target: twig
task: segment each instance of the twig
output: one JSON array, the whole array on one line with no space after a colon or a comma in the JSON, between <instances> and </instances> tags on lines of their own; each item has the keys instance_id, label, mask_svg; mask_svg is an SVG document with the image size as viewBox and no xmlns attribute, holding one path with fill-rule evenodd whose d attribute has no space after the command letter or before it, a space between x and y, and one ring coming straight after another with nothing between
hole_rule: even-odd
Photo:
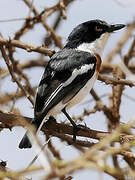
<instances>
[{"instance_id":1,"label":"twig","mask_svg":"<svg viewBox=\"0 0 135 180\"><path fill-rule=\"evenodd\" d=\"M106 75L99 74L98 79L99 80L106 83L106 84L119 85L126 85L131 87L135 86L134 82L130 81L132 80L127 80L119 78L115 78L104 76Z\"/></svg>"},{"instance_id":2,"label":"twig","mask_svg":"<svg viewBox=\"0 0 135 180\"><path fill-rule=\"evenodd\" d=\"M16 82L19 87L24 93L29 100L32 104L33 105L34 105L34 101L33 100L26 89L25 89L23 85L22 87L22 85L16 77L13 72L12 66L10 64L9 59L3 46L0 46L1 52L3 57L5 61L9 71L14 82Z\"/></svg>"},{"instance_id":3,"label":"twig","mask_svg":"<svg viewBox=\"0 0 135 180\"><path fill-rule=\"evenodd\" d=\"M48 143L50 139L42 146L41 145L34 133L32 131L28 132L28 136L33 146L35 151L37 154L35 157L28 166L27 169L29 169L36 160L38 157L40 161L42 166L43 166L44 169L47 174L48 174L52 171L50 162L49 161L48 154L46 150L44 150L45 147Z\"/></svg>"},{"instance_id":4,"label":"twig","mask_svg":"<svg viewBox=\"0 0 135 180\"><path fill-rule=\"evenodd\" d=\"M117 85L112 87L112 92L113 90L112 95L112 104L113 102L112 109L113 115L116 117L114 118L118 120L114 122L114 120L112 123L115 127L116 129L116 127L119 123L120 118L119 109L120 111L121 97L124 89L124 85L120 84L122 85ZM115 78L119 78L119 79L123 78L123 82L125 77L125 76L121 70L120 68L115 68L113 73L114 77Z\"/></svg>"},{"instance_id":5,"label":"twig","mask_svg":"<svg viewBox=\"0 0 135 180\"><path fill-rule=\"evenodd\" d=\"M37 159L39 155L44 149L49 142L50 140L50 138L49 138L46 143L42 146L41 150L34 158L29 164L27 168L31 168L29 167L32 166Z\"/></svg>"},{"instance_id":6,"label":"twig","mask_svg":"<svg viewBox=\"0 0 135 180\"><path fill-rule=\"evenodd\" d=\"M19 116L21 115L16 115L12 113L6 113L0 112L0 122L1 122L11 128L15 126L21 126L25 127L26 126L26 122L24 121L31 122L32 118L25 117ZM72 126L67 125L65 124L57 123L53 121L49 123L48 124L46 128L45 124L42 128L42 131L46 133L52 135L50 134L55 135L55 132L58 132L60 134L66 134L73 135L73 130ZM86 127L84 130L80 130L77 135L80 136L93 138L98 139L100 139L104 137L109 134L106 132L98 131L90 129Z\"/></svg>"},{"instance_id":7,"label":"twig","mask_svg":"<svg viewBox=\"0 0 135 180\"><path fill-rule=\"evenodd\" d=\"M52 28L47 24L44 17L42 15L40 20L43 26L51 35L54 40L56 45L61 48L63 47L61 42L61 38L58 36L56 34ZM39 14L35 7L32 7L32 10L35 16L39 16ZM31 7L31 4L29 0L24 0L24 1L29 8Z\"/></svg>"},{"instance_id":8,"label":"twig","mask_svg":"<svg viewBox=\"0 0 135 180\"><path fill-rule=\"evenodd\" d=\"M0 23L4 23L17 21L25 21L27 19L25 18L14 18L12 19L6 19L0 20Z\"/></svg>"},{"instance_id":9,"label":"twig","mask_svg":"<svg viewBox=\"0 0 135 180\"><path fill-rule=\"evenodd\" d=\"M0 100L0 104L5 104L6 105L7 104L14 99L14 96L17 101L19 98L23 98L25 95L23 91L22 90L18 90L17 94L16 95L16 91L11 93L12 94L7 93L3 94L1 94ZM36 87L33 87L33 91L31 92L29 88L25 86L23 87L28 91L30 95L34 96L35 94ZM33 93L34 90L34 95Z\"/></svg>"},{"instance_id":10,"label":"twig","mask_svg":"<svg viewBox=\"0 0 135 180\"><path fill-rule=\"evenodd\" d=\"M47 61L45 61L38 59L40 60L35 61L37 60L30 60L22 63L18 63L17 65L20 70L31 68L36 67L45 67L47 63ZM0 71L0 78L3 78L7 76L8 74L9 76L9 72L8 69L3 69L1 70Z\"/></svg>"},{"instance_id":11,"label":"twig","mask_svg":"<svg viewBox=\"0 0 135 180\"><path fill-rule=\"evenodd\" d=\"M43 125L42 130L45 134L62 137L62 135L64 139L64 134L73 135L73 130L72 126L67 125L65 124L57 123L53 121L54 122L50 122L46 125ZM11 128L15 126L19 126L26 127L27 125L26 121L27 122L31 122L32 118L25 117L18 115L16 115L12 113L6 113L0 112L0 122L1 122L6 125L7 125L8 129L9 127ZM85 127L85 128L78 131L77 136L79 136L91 138L99 140L105 138L103 137L107 137L110 133L109 132L105 132L93 130L87 127ZM124 141L124 139L131 141L135 141L135 136L133 135L128 136L123 134L119 134L120 138L119 138L114 141L119 142ZM74 143L72 137L68 137L70 136L67 137L71 139L70 142ZM122 126L122 127L126 127L128 125L123 123ZM86 142L87 144L87 141Z\"/></svg>"},{"instance_id":12,"label":"twig","mask_svg":"<svg viewBox=\"0 0 135 180\"><path fill-rule=\"evenodd\" d=\"M119 54L122 48L125 44L131 35L135 27L135 22L134 22L132 23L127 26L127 30L125 32L123 36L117 44L115 48L110 52L109 53L106 58L105 61L107 63L111 62L112 59L118 52Z\"/></svg>"},{"instance_id":13,"label":"twig","mask_svg":"<svg viewBox=\"0 0 135 180\"><path fill-rule=\"evenodd\" d=\"M30 45L20 41L16 40L10 40L12 39L8 40L1 37L0 38L0 45L2 45L9 46L9 45L19 48L26 50L28 52L32 52L32 51L36 52L50 56L52 56L54 53L54 51L52 51L45 47L41 46L37 47L39 46Z\"/></svg>"},{"instance_id":14,"label":"twig","mask_svg":"<svg viewBox=\"0 0 135 180\"><path fill-rule=\"evenodd\" d=\"M135 45L135 37L134 39L128 51L128 52L124 57L124 62L126 66L128 66L129 60L132 58Z\"/></svg>"}]
</instances>

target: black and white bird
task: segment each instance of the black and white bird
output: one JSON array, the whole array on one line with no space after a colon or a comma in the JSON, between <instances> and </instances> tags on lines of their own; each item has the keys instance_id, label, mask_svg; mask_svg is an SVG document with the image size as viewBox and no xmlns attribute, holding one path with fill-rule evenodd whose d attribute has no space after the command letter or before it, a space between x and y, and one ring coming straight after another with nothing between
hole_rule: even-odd
<instances>
[{"instance_id":1,"label":"black and white bird","mask_svg":"<svg viewBox=\"0 0 135 180\"><path fill-rule=\"evenodd\" d=\"M74 122L65 110L70 108L76 104L80 103L84 98L90 91L93 86L96 79L97 79L101 63L101 52L102 52L110 34L111 33L124 27L126 25L120 24L111 25L103 21L99 20L91 20L81 24L74 28L68 37L67 42L63 49L59 51L53 55L45 68L45 70L41 80L37 91L34 109L34 118L32 122L35 126L38 133L44 123L48 120L50 116L56 117L57 114L63 112L70 121L76 131L79 128ZM30 148L31 144L28 138L26 133L19 145L19 148ZM75 133L74 138L75 140Z\"/></svg>"}]
</instances>

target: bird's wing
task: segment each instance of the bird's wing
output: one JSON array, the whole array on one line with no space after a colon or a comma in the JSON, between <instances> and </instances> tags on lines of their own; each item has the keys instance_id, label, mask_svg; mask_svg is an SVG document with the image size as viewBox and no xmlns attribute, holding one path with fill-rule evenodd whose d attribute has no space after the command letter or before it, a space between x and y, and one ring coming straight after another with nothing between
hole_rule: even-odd
<instances>
[{"instance_id":1,"label":"bird's wing","mask_svg":"<svg viewBox=\"0 0 135 180\"><path fill-rule=\"evenodd\" d=\"M60 101L65 99L66 102L76 95L78 92L87 82L93 75L95 71L97 62L96 61L96 57L87 53L82 51L70 50L64 50L64 49L53 55L46 68L39 85L36 97L34 112L35 110L35 117L41 116L43 117L47 114L49 110L59 103Z\"/></svg>"}]
</instances>

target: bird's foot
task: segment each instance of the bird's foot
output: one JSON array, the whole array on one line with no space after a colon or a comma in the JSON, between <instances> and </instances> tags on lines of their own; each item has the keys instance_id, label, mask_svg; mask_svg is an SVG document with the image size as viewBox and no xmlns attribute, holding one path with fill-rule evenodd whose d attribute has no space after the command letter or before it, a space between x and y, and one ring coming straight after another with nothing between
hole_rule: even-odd
<instances>
[{"instance_id":1,"label":"bird's foot","mask_svg":"<svg viewBox=\"0 0 135 180\"><path fill-rule=\"evenodd\" d=\"M78 131L83 130L87 127L80 124L77 125L74 125L73 128L73 139L74 143L76 140L76 138Z\"/></svg>"},{"instance_id":2,"label":"bird's foot","mask_svg":"<svg viewBox=\"0 0 135 180\"><path fill-rule=\"evenodd\" d=\"M48 127L54 123L56 124L56 119L52 116L50 116L48 120L45 122L45 126Z\"/></svg>"}]
</instances>

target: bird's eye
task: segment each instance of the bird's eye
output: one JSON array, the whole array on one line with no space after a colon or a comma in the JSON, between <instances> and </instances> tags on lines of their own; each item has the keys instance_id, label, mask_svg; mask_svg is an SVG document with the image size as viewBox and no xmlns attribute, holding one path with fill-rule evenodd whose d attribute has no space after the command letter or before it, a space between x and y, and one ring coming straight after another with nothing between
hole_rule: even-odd
<instances>
[{"instance_id":1,"label":"bird's eye","mask_svg":"<svg viewBox=\"0 0 135 180\"><path fill-rule=\"evenodd\" d=\"M96 25L95 29L97 32L101 32L103 29L97 26Z\"/></svg>"}]
</instances>

